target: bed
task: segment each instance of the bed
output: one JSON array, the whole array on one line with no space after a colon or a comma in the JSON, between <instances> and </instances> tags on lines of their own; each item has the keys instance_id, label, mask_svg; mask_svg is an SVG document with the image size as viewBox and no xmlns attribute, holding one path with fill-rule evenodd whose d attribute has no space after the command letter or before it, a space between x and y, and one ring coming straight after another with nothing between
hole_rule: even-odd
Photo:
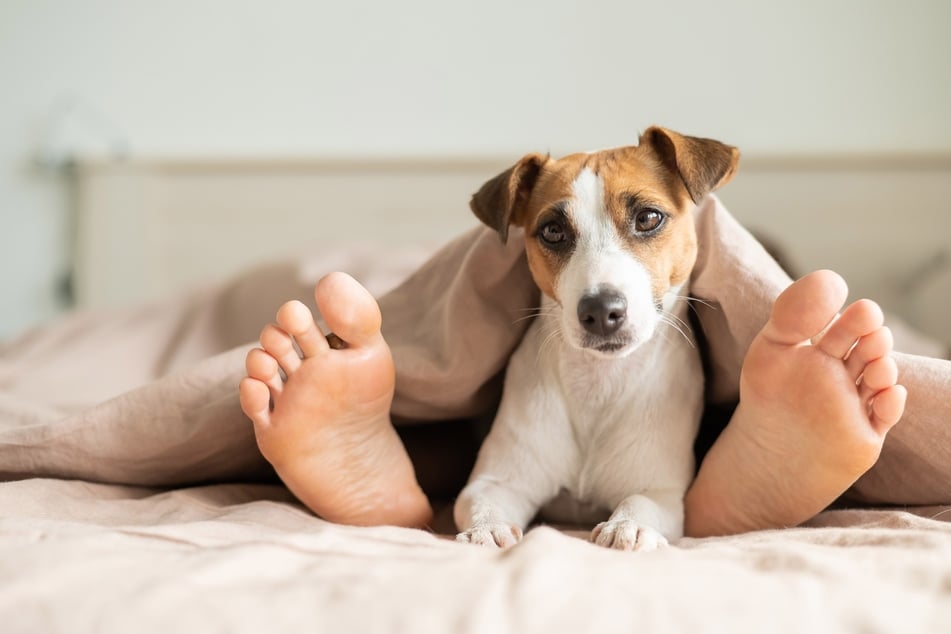
<instances>
[{"instance_id":1,"label":"bed","mask_svg":"<svg viewBox=\"0 0 951 634\"><path fill-rule=\"evenodd\" d=\"M486 632L773 631L942 631L951 619L951 506L837 508L823 513L804 526L728 537L679 540L674 548L638 555L601 549L587 542L583 527L537 526L515 549L499 552L453 542L448 499L439 501L432 531L339 526L316 518L294 500L256 450L251 425L239 411L235 386L242 374L244 355L278 303L293 296L307 301L315 277L334 268L350 271L377 295L394 286L429 254L429 246L321 248L319 254L248 267L243 273L159 299L118 308L87 307L0 347L0 614L5 632L330 631Z\"/></svg>"}]
</instances>

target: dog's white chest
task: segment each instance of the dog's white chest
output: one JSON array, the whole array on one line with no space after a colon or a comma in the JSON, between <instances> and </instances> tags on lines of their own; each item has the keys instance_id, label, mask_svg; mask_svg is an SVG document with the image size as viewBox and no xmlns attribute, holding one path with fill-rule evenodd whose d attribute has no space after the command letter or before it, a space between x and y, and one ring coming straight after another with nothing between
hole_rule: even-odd
<instances>
[{"instance_id":1,"label":"dog's white chest","mask_svg":"<svg viewBox=\"0 0 951 634\"><path fill-rule=\"evenodd\" d=\"M524 389L537 389L546 402L551 427L537 430L551 440L538 439L540 443L556 448L551 459L563 461L565 479L562 487L576 500L610 509L631 494L659 488L686 488L693 474L694 463L692 449L700 414L703 384L699 357L692 343L676 333L659 334L624 358L602 359L559 343L544 348L545 324L543 318L533 326L522 345L538 359L535 379L514 377L510 384L525 383ZM565 435L562 440L552 439L555 434ZM523 366L517 365L511 369L519 372Z\"/></svg>"}]
</instances>

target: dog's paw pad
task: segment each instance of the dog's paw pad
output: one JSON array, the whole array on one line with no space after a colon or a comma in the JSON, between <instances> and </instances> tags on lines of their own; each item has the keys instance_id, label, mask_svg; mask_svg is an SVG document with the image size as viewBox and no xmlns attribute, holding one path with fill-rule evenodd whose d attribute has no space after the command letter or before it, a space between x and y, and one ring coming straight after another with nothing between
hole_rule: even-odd
<instances>
[{"instance_id":1,"label":"dog's paw pad","mask_svg":"<svg viewBox=\"0 0 951 634\"><path fill-rule=\"evenodd\" d=\"M609 520L598 525L592 530L591 541L604 547L628 551L652 551L669 546L667 539L655 529L640 525L631 520Z\"/></svg>"},{"instance_id":2,"label":"dog's paw pad","mask_svg":"<svg viewBox=\"0 0 951 634\"><path fill-rule=\"evenodd\" d=\"M456 541L482 545L490 547L503 548L513 546L522 539L523 533L519 527L512 525L499 523L476 526L460 533L456 536Z\"/></svg>"}]
</instances>

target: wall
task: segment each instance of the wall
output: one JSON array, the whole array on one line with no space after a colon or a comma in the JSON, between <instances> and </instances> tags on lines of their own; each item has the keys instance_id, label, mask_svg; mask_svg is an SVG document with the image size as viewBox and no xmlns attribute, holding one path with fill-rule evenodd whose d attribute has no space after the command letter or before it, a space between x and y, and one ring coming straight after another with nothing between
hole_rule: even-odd
<instances>
[{"instance_id":1,"label":"wall","mask_svg":"<svg viewBox=\"0 0 951 634\"><path fill-rule=\"evenodd\" d=\"M894 2L804 0L782 4L734 0L715 2L507 2L449 3L432 0L371 3L207 0L54 2L50 0L0 0L0 323L0 338L56 314L62 308L56 291L69 260L68 195L55 163L74 154L131 154L137 156L414 156L439 155L514 156L535 148L557 152L625 143L651 122L736 143L748 154L951 152L951 40L944 31L951 22L951 4L942 0Z\"/></svg>"}]
</instances>

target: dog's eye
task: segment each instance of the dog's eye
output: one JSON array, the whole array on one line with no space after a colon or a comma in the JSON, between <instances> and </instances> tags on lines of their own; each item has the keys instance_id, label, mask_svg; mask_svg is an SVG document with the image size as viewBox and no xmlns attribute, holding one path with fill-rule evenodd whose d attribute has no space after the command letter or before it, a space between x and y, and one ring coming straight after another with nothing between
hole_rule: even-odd
<instances>
[{"instance_id":1,"label":"dog's eye","mask_svg":"<svg viewBox=\"0 0 951 634\"><path fill-rule=\"evenodd\" d=\"M567 237L564 227L559 222L549 222L541 228L540 235L542 240L547 244L552 245L556 245L564 243Z\"/></svg>"},{"instance_id":2,"label":"dog's eye","mask_svg":"<svg viewBox=\"0 0 951 634\"><path fill-rule=\"evenodd\" d=\"M665 219L665 215L661 212L655 209L646 209L638 212L635 218L635 231L639 233L649 233L659 228Z\"/></svg>"}]
</instances>

